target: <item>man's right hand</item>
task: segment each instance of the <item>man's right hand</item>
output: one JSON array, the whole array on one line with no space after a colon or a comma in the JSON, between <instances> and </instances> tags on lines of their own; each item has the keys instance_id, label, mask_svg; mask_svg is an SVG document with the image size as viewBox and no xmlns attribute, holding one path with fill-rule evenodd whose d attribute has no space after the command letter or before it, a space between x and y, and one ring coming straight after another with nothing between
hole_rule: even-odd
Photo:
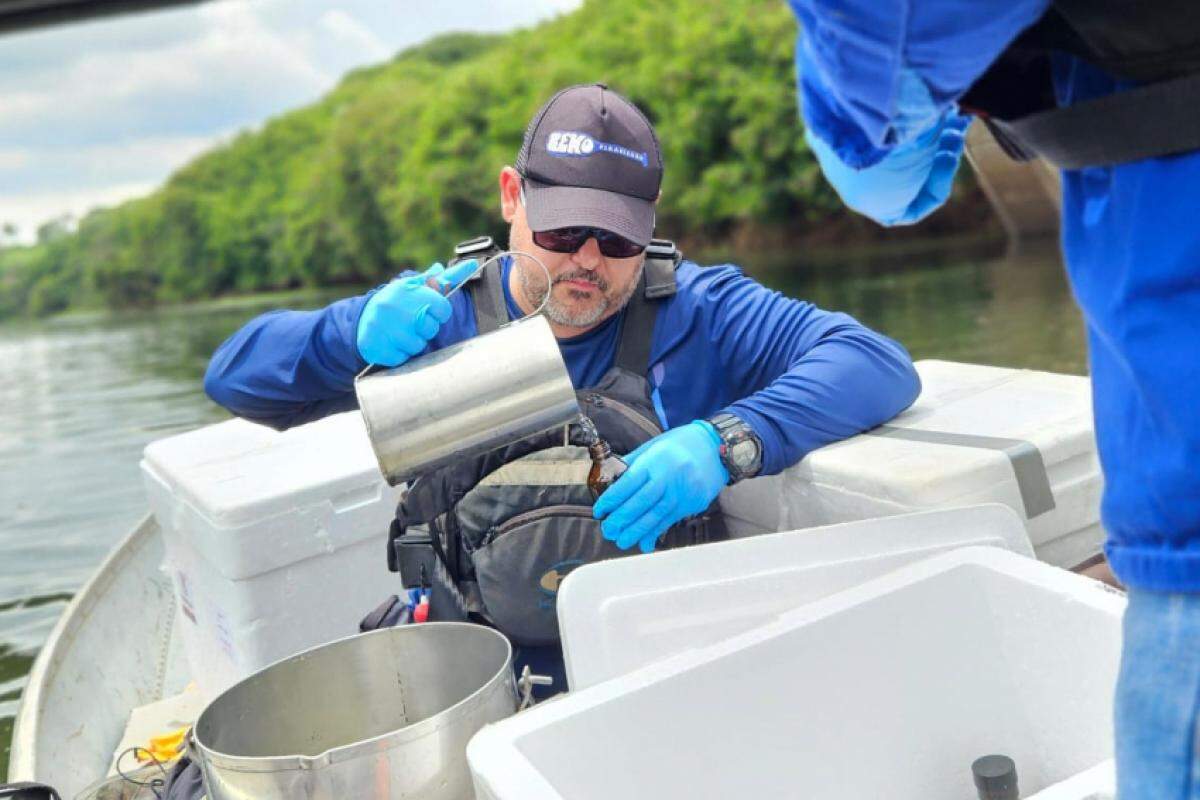
<instances>
[{"instance_id":1,"label":"man's right hand","mask_svg":"<svg viewBox=\"0 0 1200 800\"><path fill-rule=\"evenodd\" d=\"M379 290L369 299L359 319L356 338L358 352L367 363L394 368L421 352L451 315L452 307L444 295L474 271L472 261L455 266L448 274L441 264L435 264L422 274L396 279ZM441 291L430 288L430 284L437 286Z\"/></svg>"}]
</instances>

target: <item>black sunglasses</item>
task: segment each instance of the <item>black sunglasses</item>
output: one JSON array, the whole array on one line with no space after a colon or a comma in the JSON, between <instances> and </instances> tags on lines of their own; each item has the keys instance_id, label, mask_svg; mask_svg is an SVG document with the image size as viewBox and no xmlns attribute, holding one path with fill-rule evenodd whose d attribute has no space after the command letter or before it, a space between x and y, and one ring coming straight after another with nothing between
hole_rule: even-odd
<instances>
[{"instance_id":1,"label":"black sunglasses","mask_svg":"<svg viewBox=\"0 0 1200 800\"><path fill-rule=\"evenodd\" d=\"M532 237L535 244L546 250L562 253L574 253L584 246L588 239L593 238L597 241L600 252L606 257L623 259L637 256L644 251L645 247L604 229L580 226L533 232Z\"/></svg>"},{"instance_id":2,"label":"black sunglasses","mask_svg":"<svg viewBox=\"0 0 1200 800\"><path fill-rule=\"evenodd\" d=\"M639 245L619 235L600 228L581 226L572 227L533 232L533 240L539 247L553 252L566 253L574 253L583 247L589 238L595 238L602 256L613 258L631 258L644 252L645 246ZM526 206L524 181L520 182L520 202Z\"/></svg>"}]
</instances>

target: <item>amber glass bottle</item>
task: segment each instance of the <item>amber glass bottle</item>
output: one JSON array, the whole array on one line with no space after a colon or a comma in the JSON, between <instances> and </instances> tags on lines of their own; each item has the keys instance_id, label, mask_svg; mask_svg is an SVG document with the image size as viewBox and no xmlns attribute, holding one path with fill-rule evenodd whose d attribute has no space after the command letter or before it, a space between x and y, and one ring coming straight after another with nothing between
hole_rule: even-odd
<instances>
[{"instance_id":1,"label":"amber glass bottle","mask_svg":"<svg viewBox=\"0 0 1200 800\"><path fill-rule=\"evenodd\" d=\"M608 443L602 439L597 439L588 446L592 462L587 481L588 487L592 494L594 499L598 499L626 470L628 465L620 458L613 454Z\"/></svg>"}]
</instances>

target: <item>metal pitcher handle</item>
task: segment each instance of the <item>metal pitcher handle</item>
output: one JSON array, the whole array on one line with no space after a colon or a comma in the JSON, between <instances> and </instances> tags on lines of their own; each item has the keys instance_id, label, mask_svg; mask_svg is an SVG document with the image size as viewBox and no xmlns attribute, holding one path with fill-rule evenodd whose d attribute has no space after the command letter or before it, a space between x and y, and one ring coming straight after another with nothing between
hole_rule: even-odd
<instances>
[{"instance_id":1,"label":"metal pitcher handle","mask_svg":"<svg viewBox=\"0 0 1200 800\"><path fill-rule=\"evenodd\" d=\"M553 277L545 263L537 257L527 252L516 250L507 250L495 254L482 262L467 276L455 284L444 296L448 298L464 286L470 278L494 262L506 257L523 258L529 259L542 269L545 274L547 282L547 292L536 310L512 322L517 322L539 315L545 308L548 303L553 282ZM382 369L378 365L368 364L354 378L355 383L373 370ZM437 287L431 287L438 291Z\"/></svg>"},{"instance_id":2,"label":"metal pitcher handle","mask_svg":"<svg viewBox=\"0 0 1200 800\"><path fill-rule=\"evenodd\" d=\"M533 690L535 686L551 686L555 682L551 676L533 674L529 665L525 665L517 682L517 686L519 693L519 699L518 712L525 710L533 705Z\"/></svg>"}]
</instances>

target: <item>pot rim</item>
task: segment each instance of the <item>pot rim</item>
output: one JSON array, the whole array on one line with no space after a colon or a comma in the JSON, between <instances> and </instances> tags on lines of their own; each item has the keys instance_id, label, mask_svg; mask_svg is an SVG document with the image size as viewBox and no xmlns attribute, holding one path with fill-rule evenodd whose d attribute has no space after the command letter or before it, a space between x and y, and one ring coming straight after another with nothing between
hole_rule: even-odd
<instances>
[{"instance_id":1,"label":"pot rim","mask_svg":"<svg viewBox=\"0 0 1200 800\"><path fill-rule=\"evenodd\" d=\"M464 622L428 622L412 626L402 626L355 634L316 646L275 661L227 688L205 707L189 734L189 748L198 752L202 766L237 772L262 773L321 769L358 758L365 754L385 751L427 737L460 720L500 688L507 685L513 697L514 713L516 709L515 678L512 673L513 651L511 642L500 632L486 626ZM395 635L398 631L426 628L430 626L467 628L489 632L504 643L505 655L501 668L477 689L445 709L425 719L373 737L330 748L314 756L295 754L268 756L240 756L215 750L203 743L196 732L206 713L234 689L279 665L321 650L370 636Z\"/></svg>"}]
</instances>

